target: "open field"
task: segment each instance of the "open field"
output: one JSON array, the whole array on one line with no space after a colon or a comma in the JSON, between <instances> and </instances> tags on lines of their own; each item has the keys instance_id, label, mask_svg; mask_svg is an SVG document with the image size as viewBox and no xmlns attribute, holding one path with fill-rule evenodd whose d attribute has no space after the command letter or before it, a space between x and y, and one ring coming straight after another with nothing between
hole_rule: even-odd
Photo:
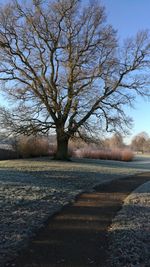
<instances>
[{"instance_id":1,"label":"open field","mask_svg":"<svg viewBox=\"0 0 150 267\"><path fill-rule=\"evenodd\" d=\"M59 162L53 161L47 158L41 158L29 160L23 160L1 161L0 164L0 214L1 218L0 227L0 234L1 238L0 245L0 262L5 263L13 256L14 258L17 254L19 249L23 248L28 242L29 238L33 236L36 231L41 227L48 217L58 211L63 206L74 200L75 196L84 191L91 191L94 186L105 182L143 172L150 171L150 157L141 157L135 158L135 161L129 163L121 162L80 159L70 162Z\"/></svg>"}]
</instances>

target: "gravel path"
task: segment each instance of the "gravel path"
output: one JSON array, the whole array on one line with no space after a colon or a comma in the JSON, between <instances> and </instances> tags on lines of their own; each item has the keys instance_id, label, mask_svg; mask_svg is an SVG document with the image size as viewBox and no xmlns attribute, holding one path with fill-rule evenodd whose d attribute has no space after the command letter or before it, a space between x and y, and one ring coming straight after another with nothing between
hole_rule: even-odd
<instances>
[{"instance_id":1,"label":"gravel path","mask_svg":"<svg viewBox=\"0 0 150 267\"><path fill-rule=\"evenodd\" d=\"M120 267L124 267L126 266L131 267L135 266L136 267L150 267L150 182L147 182L139 187L128 196L125 200L123 207L118 214L114 219L109 231L111 235L111 244L110 249L111 261L110 266Z\"/></svg>"},{"instance_id":2,"label":"gravel path","mask_svg":"<svg viewBox=\"0 0 150 267\"><path fill-rule=\"evenodd\" d=\"M84 191L90 191L96 185L133 174L150 170L146 160L129 163L110 162L102 161L82 160L71 163L63 163L50 161L46 159L39 159L34 160L16 160L0 162L0 237L0 259L1 267L6 266L7 262L13 257L16 257L20 249L27 245L29 238L34 235L39 228L42 227L47 218L68 203L74 200L75 196Z\"/></svg>"}]
</instances>

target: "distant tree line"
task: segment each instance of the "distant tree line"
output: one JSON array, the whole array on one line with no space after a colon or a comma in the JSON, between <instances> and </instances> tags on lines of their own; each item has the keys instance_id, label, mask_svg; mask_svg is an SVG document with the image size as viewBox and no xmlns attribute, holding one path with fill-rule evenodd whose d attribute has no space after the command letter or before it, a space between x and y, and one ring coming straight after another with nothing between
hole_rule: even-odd
<instances>
[{"instance_id":1,"label":"distant tree line","mask_svg":"<svg viewBox=\"0 0 150 267\"><path fill-rule=\"evenodd\" d=\"M145 132L141 132L134 136L131 141L128 145L125 143L124 138L121 134L116 133L110 137L104 138L103 139L97 138L94 139L86 138L84 140L80 138L72 139L69 143L69 157L85 157L101 159L109 159L129 161L133 158L134 152L143 154L146 153L150 153L150 139L149 135ZM35 137L36 136L25 136L21 135L17 137L14 137L4 138L4 135L0 137L0 160L3 160L17 158L29 158L33 157L54 156L57 150L57 146L56 135L44 136L40 135Z\"/></svg>"},{"instance_id":2,"label":"distant tree line","mask_svg":"<svg viewBox=\"0 0 150 267\"><path fill-rule=\"evenodd\" d=\"M147 132L142 132L140 133L139 133L134 136L133 137L128 145L126 144L122 135L120 134L114 134L112 137L108 138L104 138L101 143L102 147L102 148L107 149L113 149L117 148L119 149L128 148L135 152L144 153L150 153L150 137Z\"/></svg>"}]
</instances>

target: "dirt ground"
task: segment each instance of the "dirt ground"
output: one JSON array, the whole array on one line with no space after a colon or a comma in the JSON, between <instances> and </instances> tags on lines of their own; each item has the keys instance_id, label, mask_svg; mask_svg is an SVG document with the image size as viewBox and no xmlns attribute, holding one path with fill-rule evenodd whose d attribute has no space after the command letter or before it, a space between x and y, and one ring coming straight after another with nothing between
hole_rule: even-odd
<instances>
[{"instance_id":1,"label":"dirt ground","mask_svg":"<svg viewBox=\"0 0 150 267\"><path fill-rule=\"evenodd\" d=\"M27 249L21 253L19 257L9 266L24 267L86 267L90 266L95 267L107 267L108 265L107 261L109 256L108 249L109 240L107 230L111 223L113 218L122 206L124 199L137 187L143 183L150 180L150 173L146 173L110 182L96 187L94 192L90 193L84 193L79 196L73 204L63 208L61 212L50 218L45 227L37 235L34 240L31 241Z\"/></svg>"}]
</instances>

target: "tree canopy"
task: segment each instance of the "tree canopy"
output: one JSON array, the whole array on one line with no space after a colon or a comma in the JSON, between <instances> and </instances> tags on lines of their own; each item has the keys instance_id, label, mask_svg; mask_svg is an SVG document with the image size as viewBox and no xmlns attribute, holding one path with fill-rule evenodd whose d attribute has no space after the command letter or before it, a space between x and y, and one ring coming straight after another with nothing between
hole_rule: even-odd
<instances>
[{"instance_id":1,"label":"tree canopy","mask_svg":"<svg viewBox=\"0 0 150 267\"><path fill-rule=\"evenodd\" d=\"M77 134L82 136L83 131L93 131L95 127L109 131L124 130L129 125L131 121L124 111L124 106L133 104L136 94L143 96L149 96L149 77L148 73L150 52L150 41L148 31L139 32L134 38L130 38L124 42L123 46L119 47L115 30L111 26L107 24L105 10L103 6L94 1L85 6L78 0L67 0L45 1L36 0L28 1L27 4L15 0L3 6L0 11L0 78L3 90L15 101L12 110L1 108L1 124L19 134L27 134L48 133L51 129L55 129L57 136L57 148L56 159L63 159L68 158L67 148L69 139Z\"/></svg>"}]
</instances>

